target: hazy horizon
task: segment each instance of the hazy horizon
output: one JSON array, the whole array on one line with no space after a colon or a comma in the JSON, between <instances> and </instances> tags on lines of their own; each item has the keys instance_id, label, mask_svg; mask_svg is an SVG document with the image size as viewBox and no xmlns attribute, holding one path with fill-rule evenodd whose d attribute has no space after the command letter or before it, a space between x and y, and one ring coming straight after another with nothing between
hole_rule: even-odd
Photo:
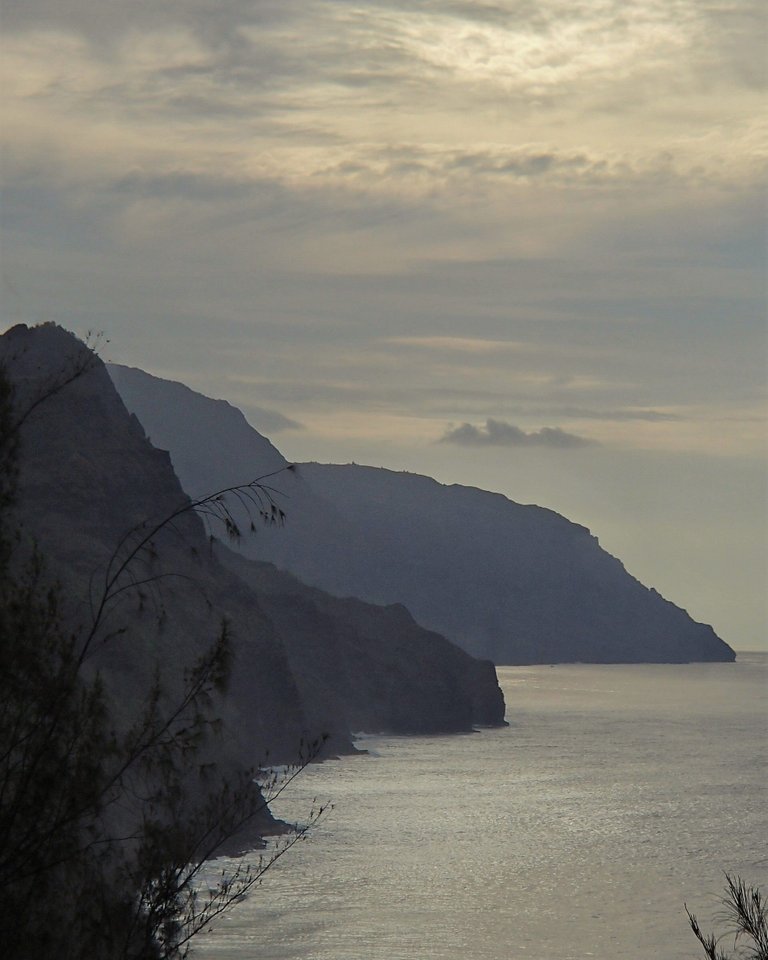
<instances>
[{"instance_id":1,"label":"hazy horizon","mask_svg":"<svg viewBox=\"0 0 768 960\"><path fill-rule=\"evenodd\" d=\"M309 0L119 2L6 0L3 17L3 326L52 320L78 333L105 331L104 359L130 364L233 403L292 460L356 461L497 491L519 502L539 503L587 526L627 569L743 651L768 649L768 487L766 482L765 63L766 14L754 0L723 4L541 0L464 3L459 0Z\"/></svg>"}]
</instances>

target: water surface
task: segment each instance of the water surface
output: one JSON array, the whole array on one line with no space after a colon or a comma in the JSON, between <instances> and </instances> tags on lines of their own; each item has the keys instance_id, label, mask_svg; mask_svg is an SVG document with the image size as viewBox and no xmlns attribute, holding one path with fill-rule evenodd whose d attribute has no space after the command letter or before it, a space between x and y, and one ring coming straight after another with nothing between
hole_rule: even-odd
<instances>
[{"instance_id":1,"label":"water surface","mask_svg":"<svg viewBox=\"0 0 768 960\"><path fill-rule=\"evenodd\" d=\"M301 820L316 796L335 805L309 841L299 844L266 875L262 886L197 942L195 954L201 960L268 958L283 960L676 960L700 957L683 912L685 901L708 923L716 908L724 869L738 872L751 882L767 883L766 740L768 658L743 654L735 664L519 667L498 669L507 700L509 728L460 736L424 738L375 737L360 741L370 755L327 762L304 773L277 813Z\"/></svg>"}]
</instances>

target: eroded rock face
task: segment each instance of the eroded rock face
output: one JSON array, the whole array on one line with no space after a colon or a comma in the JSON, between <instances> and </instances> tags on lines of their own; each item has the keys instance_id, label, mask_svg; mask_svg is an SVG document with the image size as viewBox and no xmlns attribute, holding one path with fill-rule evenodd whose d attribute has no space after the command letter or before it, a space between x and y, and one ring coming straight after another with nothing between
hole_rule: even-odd
<instances>
[{"instance_id":1,"label":"eroded rock face","mask_svg":"<svg viewBox=\"0 0 768 960\"><path fill-rule=\"evenodd\" d=\"M517 504L500 495L458 485L444 486L427 477L353 465L303 464L297 471L316 496L326 499L357 528L352 536L340 544L321 530L313 543L299 550L295 529L285 541L266 534L269 557L303 578L333 592L350 593L378 602L403 601L419 622L450 637L472 653L500 663L573 662L678 662L734 659L734 653L712 630L629 575L619 560L604 551L589 530L539 506ZM365 558L376 556L376 569Z\"/></svg>"},{"instance_id":2,"label":"eroded rock face","mask_svg":"<svg viewBox=\"0 0 768 960\"><path fill-rule=\"evenodd\" d=\"M220 547L222 561L255 588L264 609L283 639L308 715L321 727L328 722L329 713L343 717L346 729L354 731L433 734L465 731L476 725L491 726L504 724L505 702L492 664L472 657L440 635L420 627L403 605L382 607L351 598L341 599L306 585L272 565L249 560Z\"/></svg>"},{"instance_id":3,"label":"eroded rock face","mask_svg":"<svg viewBox=\"0 0 768 960\"><path fill-rule=\"evenodd\" d=\"M214 707L225 723L224 755L251 766L264 760L294 760L302 744L327 735L326 754L353 750L351 731L442 732L471 729L473 723L503 723L504 706L492 666L478 664L443 638L426 634L406 615L399 627L390 611L362 604L356 617L340 602L241 559L223 561L228 552L212 543L200 517L191 512L167 452L153 447L136 417L128 413L104 367L72 335L50 324L35 329L16 328L0 339L0 360L10 369L23 407L64 379L84 359L88 367L33 411L22 429L17 517L26 543L38 542L52 575L63 583L71 625L87 628L107 571L158 521L181 510L172 523L155 532L132 566L134 579L144 581L121 594L102 631L124 630L101 647L94 664L103 672L113 694L117 712L129 716L146 691L157 664L172 685L214 639L225 617L234 640L234 662L227 696ZM196 411L194 398L183 397L185 414L205 440L207 429L219 430L216 417L206 421L206 409ZM251 432L239 412L225 405L225 420L234 414L246 442ZM279 468L284 461L270 444L255 444ZM202 451L209 464L213 440Z\"/></svg>"},{"instance_id":4,"label":"eroded rock face","mask_svg":"<svg viewBox=\"0 0 768 960\"><path fill-rule=\"evenodd\" d=\"M273 562L306 582L338 596L355 596L377 604L403 603L422 626L445 635L472 654L501 663L582 662L671 662L733 660L736 654L712 630L632 577L618 560L604 551L590 531L545 508L515 503L501 495L462 486L445 486L427 477L362 466L309 464L281 474L271 482L283 492L288 521L283 529L266 528L240 546L246 556ZM189 453L201 449L199 438L190 443L175 386L124 367L115 377L126 403L153 436L162 432L184 488L194 496L206 481L225 487L243 472L255 477L275 468L274 448L259 437L243 440L242 416L217 405L216 448L231 451L217 459L214 480L211 463ZM239 463L237 476L228 464Z\"/></svg>"},{"instance_id":5,"label":"eroded rock face","mask_svg":"<svg viewBox=\"0 0 768 960\"><path fill-rule=\"evenodd\" d=\"M129 715L158 667L171 685L215 639L226 616L235 643L230 695L215 707L227 724L224 751L251 766L267 755L294 758L300 741L309 731L284 647L251 590L214 558L200 518L184 509L190 502L174 474L168 453L152 447L137 419L128 414L101 362L95 359L87 369L37 407L24 424L21 434L17 517L25 542L37 542L52 575L63 584L68 618L75 629L88 630L111 563L114 570L134 543L159 521L182 509L175 521L157 532L120 581L127 585L130 577L145 582L120 594L104 620L94 661L113 688L117 711ZM20 409L63 379L87 354L80 341L58 327L47 325L29 330L16 328L0 339L0 356L18 389ZM107 642L101 642L110 633L123 630Z\"/></svg>"}]
</instances>

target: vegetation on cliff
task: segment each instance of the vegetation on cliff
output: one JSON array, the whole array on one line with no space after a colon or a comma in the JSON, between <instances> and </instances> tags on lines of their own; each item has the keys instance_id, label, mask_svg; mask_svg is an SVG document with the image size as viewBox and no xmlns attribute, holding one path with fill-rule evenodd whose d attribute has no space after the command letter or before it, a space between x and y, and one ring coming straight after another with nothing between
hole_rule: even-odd
<instances>
[{"instance_id":1,"label":"vegetation on cliff","mask_svg":"<svg viewBox=\"0 0 768 960\"><path fill-rule=\"evenodd\" d=\"M98 667L100 650L126 641L131 623L108 622L116 601L154 581L135 569L152 549L152 534L176 518L129 536L111 558L88 625L73 628L65 611L67 597L52 580L38 551L17 531L12 510L17 497L17 462L23 422L41 405L52 401L66 377L42 381L20 403L4 371L0 367L0 927L3 931L3 955L10 960L48 956L63 960L169 960L185 956L191 938L251 888L275 858L263 860L254 868L238 864L208 890L197 881L202 862L254 820L264 827L266 802L251 770L218 767L208 746L216 734L215 697L227 684L232 646L227 624L193 662L176 667L181 676L165 677L158 667L142 695L117 708ZM74 377L87 373L92 357L80 349ZM266 785L268 794L284 787L273 779ZM219 509L214 497L202 507ZM292 834L288 846L303 833Z\"/></svg>"},{"instance_id":2,"label":"vegetation on cliff","mask_svg":"<svg viewBox=\"0 0 768 960\"><path fill-rule=\"evenodd\" d=\"M290 765L290 777L321 750L352 750L350 730L369 726L401 732L467 730L475 723L503 722L504 705L492 665L478 663L443 639L421 632L406 612L337 602L262 571L253 584L245 559L232 571L220 557L227 550L209 537L206 523L236 535L237 521L223 492L191 500L181 489L166 452L153 448L136 418L128 415L99 359L61 327L13 328L0 339L0 417L0 921L7 958L49 956L70 960L183 956L191 936L254 884L270 859L249 870L235 868L210 892L198 888L199 864L225 843L253 843L275 826L265 802L285 781L253 786L253 768L263 761ZM280 509L258 482L230 492L255 520L279 521ZM360 688L360 679L373 674L374 689ZM397 635L396 649L385 642L384 633Z\"/></svg>"}]
</instances>

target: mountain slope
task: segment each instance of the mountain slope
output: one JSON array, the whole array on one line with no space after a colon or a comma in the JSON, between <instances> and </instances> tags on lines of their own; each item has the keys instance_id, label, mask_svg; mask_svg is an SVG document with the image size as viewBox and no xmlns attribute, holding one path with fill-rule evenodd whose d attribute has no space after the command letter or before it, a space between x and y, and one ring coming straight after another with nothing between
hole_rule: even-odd
<instances>
[{"instance_id":1,"label":"mountain slope","mask_svg":"<svg viewBox=\"0 0 768 960\"><path fill-rule=\"evenodd\" d=\"M505 704L491 661L476 659L438 634L420 627L403 605L377 606L353 598L341 599L309 586L270 564L248 560L221 545L217 556L257 592L261 605L283 639L306 712L316 727L324 730L334 718L342 717L346 729L354 731L432 734L464 731L476 725L493 726L504 723Z\"/></svg>"},{"instance_id":2,"label":"mountain slope","mask_svg":"<svg viewBox=\"0 0 768 960\"><path fill-rule=\"evenodd\" d=\"M250 766L264 759L295 759L301 743L328 734L327 751L351 751L351 730L413 732L471 730L474 723L503 723L504 705L491 664L479 665L440 637L432 641L429 655L416 624L393 627L391 612L372 606L354 618L341 617L332 599L287 586L282 593L273 577L269 591L258 583L267 574L250 572L248 560L223 561L227 549L212 543L201 519L194 511L186 511L155 535L132 569L138 585L124 591L109 618L109 629L127 629L102 646L96 664L109 684L118 710L129 716L152 681L156 665L170 678L178 677L215 638L225 616L235 644L229 695L215 706L227 728L227 751ZM26 543L38 542L52 573L65 587L69 620L75 628L89 623L104 580L104 572L127 533L141 523L144 529L189 504L165 451L152 447L137 419L128 413L102 363L98 362L33 412L22 431L17 519ZM22 404L58 377L86 349L69 333L51 324L32 329L17 326L0 338L0 360L9 368ZM203 430L204 452L220 456L215 445L219 413L236 425L239 450L252 433L240 413L227 405L213 405L182 387L182 407L194 428ZM279 466L284 462L270 444L253 439L261 455ZM383 662L389 671L374 691L367 672ZM441 687L432 679L440 674L445 680ZM320 616L323 630L314 629Z\"/></svg>"},{"instance_id":3,"label":"mountain slope","mask_svg":"<svg viewBox=\"0 0 768 960\"><path fill-rule=\"evenodd\" d=\"M470 653L502 663L561 662L678 662L734 659L733 651L710 629L629 575L619 561L604 551L588 530L545 508L514 503L501 495L467 487L442 485L428 477L354 465L303 464L271 481L280 489L288 521L283 529L266 528L240 547L245 555L274 562L308 583L340 596L355 596L378 604L404 603L420 624L461 644ZM211 460L198 436L193 444L187 436L192 428L176 414L173 431L163 435L183 485L192 495L199 492L204 478L224 487L238 478L230 463L254 477L270 471L275 461L260 454L262 438L247 440L248 455L243 462L242 420L231 412L217 424L217 449L229 451ZM126 404L153 435L169 417L168 410L178 405L175 387L125 367L115 378Z\"/></svg>"},{"instance_id":4,"label":"mountain slope","mask_svg":"<svg viewBox=\"0 0 768 960\"><path fill-rule=\"evenodd\" d=\"M151 548L140 555L128 573L143 584L120 594L109 612L104 632L126 630L99 645L95 664L110 682L118 710L128 715L144 695L157 665L171 683L213 642L226 615L234 641L234 664L229 696L216 706L226 723L228 748L250 766L268 754L294 758L301 738L309 733L295 682L282 644L251 590L210 555L208 538L199 517L187 511L152 538ZM21 429L17 518L24 542L37 542L50 572L64 586L68 619L74 629L87 629L103 589L105 572L127 533L148 521L150 525L190 503L175 476L167 453L150 446L138 421L127 413L100 360L35 410ZM14 327L0 339L0 356L14 381L20 406L56 380L86 350L76 338L52 324L36 328Z\"/></svg>"},{"instance_id":5,"label":"mountain slope","mask_svg":"<svg viewBox=\"0 0 768 960\"><path fill-rule=\"evenodd\" d=\"M342 549L325 539L308 549L299 544L294 531L272 553L278 562L327 589L348 591L379 603L399 598L421 623L456 640L475 655L486 656L498 663L585 661L590 662L670 662L733 659L733 653L708 626L694 622L687 613L629 575L619 561L603 550L587 529L538 506L516 504L503 496L457 485L447 487L425 477L365 467L304 464L298 469L305 482L365 530L366 554L386 558L386 576L382 578L364 562L357 539ZM339 552L345 556L343 564L328 561Z\"/></svg>"},{"instance_id":6,"label":"mountain slope","mask_svg":"<svg viewBox=\"0 0 768 960\"><path fill-rule=\"evenodd\" d=\"M195 473L198 492L202 494L218 489L221 472L219 464L226 461L228 473L235 483L245 483L253 480L252 465L258 462L260 473L269 473L287 467L287 461L272 444L249 425L241 411L224 400L212 400L177 382L157 379L138 369L109 363L107 370L123 401L140 393L143 412L152 409L151 429L147 426L148 416L139 417L154 447L164 450L173 450L172 458L177 475ZM125 404L134 413L130 403Z\"/></svg>"}]
</instances>

